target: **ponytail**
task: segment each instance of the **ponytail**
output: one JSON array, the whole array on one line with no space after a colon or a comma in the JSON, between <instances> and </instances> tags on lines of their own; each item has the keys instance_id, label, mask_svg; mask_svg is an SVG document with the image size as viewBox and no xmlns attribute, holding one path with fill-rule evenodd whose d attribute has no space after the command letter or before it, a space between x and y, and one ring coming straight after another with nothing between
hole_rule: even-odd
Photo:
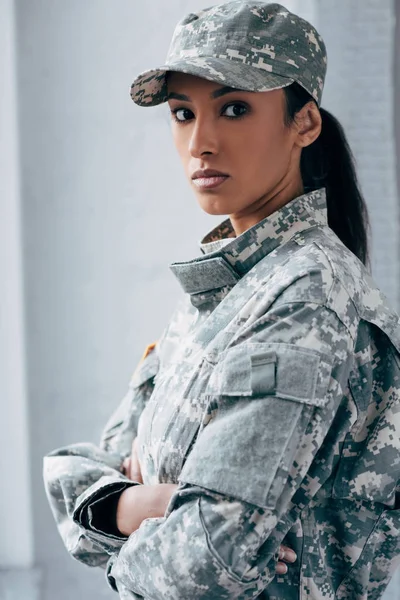
<instances>
[{"instance_id":1,"label":"ponytail","mask_svg":"<svg viewBox=\"0 0 400 600\"><path fill-rule=\"evenodd\" d=\"M324 187L326 188L328 216L328 224L345 245L365 264L369 265L369 255L368 242L369 224L367 208L360 189L355 169L355 161L342 127L338 120L330 113L324 109L319 108L322 119L322 128L319 137L310 145L302 149L300 168L305 192ZM285 125L290 126L295 119L296 113L313 98L300 85L294 83L287 87L283 88L286 98L286 113Z\"/></svg>"}]
</instances>

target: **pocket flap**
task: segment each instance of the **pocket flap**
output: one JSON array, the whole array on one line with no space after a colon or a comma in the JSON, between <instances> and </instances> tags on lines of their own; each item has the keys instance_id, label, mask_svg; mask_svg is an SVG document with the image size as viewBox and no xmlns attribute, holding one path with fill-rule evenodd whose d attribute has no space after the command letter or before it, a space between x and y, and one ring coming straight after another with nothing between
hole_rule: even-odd
<instances>
[{"instance_id":1,"label":"pocket flap","mask_svg":"<svg viewBox=\"0 0 400 600\"><path fill-rule=\"evenodd\" d=\"M257 396L270 395L285 399L298 401L316 406L324 406L326 402L326 391L332 364L328 356L314 350L283 343L250 343L230 348L222 353L210 378L205 394L212 396Z\"/></svg>"}]
</instances>

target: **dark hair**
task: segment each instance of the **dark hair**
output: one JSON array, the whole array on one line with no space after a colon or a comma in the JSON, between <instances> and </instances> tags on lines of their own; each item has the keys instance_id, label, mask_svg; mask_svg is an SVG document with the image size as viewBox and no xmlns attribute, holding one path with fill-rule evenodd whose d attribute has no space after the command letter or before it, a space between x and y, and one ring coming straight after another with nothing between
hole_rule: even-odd
<instances>
[{"instance_id":1,"label":"dark hair","mask_svg":"<svg viewBox=\"0 0 400 600\"><path fill-rule=\"evenodd\" d=\"M355 160L342 127L338 120L325 109L319 108L322 119L322 128L319 137L310 145L302 149L300 168L305 192L324 187L326 188L328 215L328 224L345 245L365 264L369 265L369 250L368 245L369 223L367 207L361 192L355 169ZM284 88L286 103L285 125L290 127L301 108L310 101L315 101L307 91L295 82L291 85Z\"/></svg>"}]
</instances>

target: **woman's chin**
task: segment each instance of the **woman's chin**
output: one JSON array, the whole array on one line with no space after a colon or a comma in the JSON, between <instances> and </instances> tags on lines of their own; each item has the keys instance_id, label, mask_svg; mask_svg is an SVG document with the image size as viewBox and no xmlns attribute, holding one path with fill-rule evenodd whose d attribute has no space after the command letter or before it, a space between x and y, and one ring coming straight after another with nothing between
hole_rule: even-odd
<instances>
[{"instance_id":1,"label":"woman's chin","mask_svg":"<svg viewBox=\"0 0 400 600\"><path fill-rule=\"evenodd\" d=\"M201 209L206 213L210 215L226 215L231 213L230 206L231 203L225 199L220 199L215 197L211 198L206 198L203 196L197 198Z\"/></svg>"}]
</instances>

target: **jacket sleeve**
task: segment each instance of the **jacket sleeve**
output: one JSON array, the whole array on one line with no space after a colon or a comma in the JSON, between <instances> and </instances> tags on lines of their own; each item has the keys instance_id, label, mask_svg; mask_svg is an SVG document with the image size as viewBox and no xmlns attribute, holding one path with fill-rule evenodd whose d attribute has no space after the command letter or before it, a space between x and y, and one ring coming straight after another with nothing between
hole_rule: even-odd
<instances>
[{"instance_id":1,"label":"jacket sleeve","mask_svg":"<svg viewBox=\"0 0 400 600\"><path fill-rule=\"evenodd\" d=\"M113 529L105 522L104 531L98 515L102 512L96 509L103 500L111 499L112 495L121 493L127 486L137 485L122 474L122 464L125 458L130 455L133 440L136 436L139 418L153 390L155 376L158 370L158 357L157 348L152 346L138 366L133 375L127 392L103 430L99 446L89 443L74 444L54 450L45 457L43 473L46 493L63 542L72 557L90 566L105 566L111 554L119 549L127 538L106 532ZM91 530L89 538L85 525Z\"/></svg>"},{"instance_id":2,"label":"jacket sleeve","mask_svg":"<svg viewBox=\"0 0 400 600\"><path fill-rule=\"evenodd\" d=\"M353 339L347 326L325 305L297 302L276 302L274 308L254 322L219 358L206 389L209 405L197 439L182 469L179 486L163 518L147 519L110 560L108 574L109 583L120 591L141 595L146 600L174 600L180 597L212 600L256 598L274 577L279 545L298 517L331 473L334 450L343 431L347 386L352 360Z\"/></svg>"}]
</instances>

